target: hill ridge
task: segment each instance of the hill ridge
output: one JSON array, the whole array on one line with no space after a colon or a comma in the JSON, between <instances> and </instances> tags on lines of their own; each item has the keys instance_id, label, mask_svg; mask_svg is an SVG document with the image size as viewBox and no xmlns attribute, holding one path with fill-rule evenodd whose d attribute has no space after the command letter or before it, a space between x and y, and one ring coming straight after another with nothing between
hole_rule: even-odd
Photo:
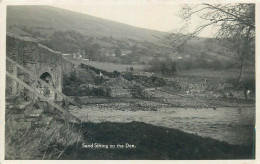
<instances>
[{"instance_id":1,"label":"hill ridge","mask_svg":"<svg viewBox=\"0 0 260 164\"><path fill-rule=\"evenodd\" d=\"M86 14L64 9L54 7L50 6L7 6L7 26L9 26L17 24L21 26L26 26L35 27L37 26L50 27L64 31L73 30L78 31L85 35L91 34L97 36L110 36L117 38L121 38L130 37L130 38L142 41L156 41L162 36L167 34L167 32L163 32L150 29L148 29L110 20ZM10 31L14 33L16 32Z\"/></svg>"}]
</instances>

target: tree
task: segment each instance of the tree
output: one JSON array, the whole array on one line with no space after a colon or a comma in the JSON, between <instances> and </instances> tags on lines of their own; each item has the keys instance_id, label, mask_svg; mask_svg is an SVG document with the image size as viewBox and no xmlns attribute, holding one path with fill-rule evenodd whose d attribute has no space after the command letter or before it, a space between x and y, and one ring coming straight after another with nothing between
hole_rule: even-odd
<instances>
[{"instance_id":1,"label":"tree","mask_svg":"<svg viewBox=\"0 0 260 164\"><path fill-rule=\"evenodd\" d=\"M188 23L185 24L186 28L192 17L196 15L203 20L203 23L198 26L193 32L184 34L179 34L176 38L179 43L181 39L181 44L178 45L179 51L187 41L201 33L205 28L210 27L214 27L214 37L221 39L221 41L228 41L229 45L237 52L236 61L239 65L239 70L238 83L241 82L245 61L249 60L254 58L255 48L255 4L210 4L204 3L197 5L184 5L181 12L181 17ZM181 29L184 30L184 28Z\"/></svg>"},{"instance_id":2,"label":"tree","mask_svg":"<svg viewBox=\"0 0 260 164\"><path fill-rule=\"evenodd\" d=\"M94 60L98 60L100 57L100 48L99 44L96 43L92 44L88 43L90 44L86 44L84 48L85 53L85 57L89 58L90 61Z\"/></svg>"}]
</instances>

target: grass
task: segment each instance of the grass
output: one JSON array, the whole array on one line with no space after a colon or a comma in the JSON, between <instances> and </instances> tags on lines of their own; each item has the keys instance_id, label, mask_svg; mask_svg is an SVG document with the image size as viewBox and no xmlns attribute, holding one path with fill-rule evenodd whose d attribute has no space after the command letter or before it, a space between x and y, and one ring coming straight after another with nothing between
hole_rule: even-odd
<instances>
[{"instance_id":1,"label":"grass","mask_svg":"<svg viewBox=\"0 0 260 164\"><path fill-rule=\"evenodd\" d=\"M16 123L11 124L10 120L7 120L6 124L5 139L5 160L26 160L35 159L39 160L46 159L59 159L61 155L65 152L68 146L81 141L82 137L80 131L75 131L72 125L68 123L56 121L52 121L49 125L43 127L32 129L21 130L17 129L19 122L14 122Z\"/></svg>"},{"instance_id":2,"label":"grass","mask_svg":"<svg viewBox=\"0 0 260 164\"><path fill-rule=\"evenodd\" d=\"M135 65L119 64L105 62L91 61L83 61L83 63L84 63L91 66L95 67L99 69L109 71L107 72L112 72L116 70L117 71L122 72L126 72L128 67L128 70L131 66L133 67L135 71L140 71L144 68L143 67L142 65Z\"/></svg>"},{"instance_id":3,"label":"grass","mask_svg":"<svg viewBox=\"0 0 260 164\"><path fill-rule=\"evenodd\" d=\"M137 147L133 149L98 149L78 148L76 155L72 157L71 155L75 150L76 145L70 146L66 152L61 157L61 159L76 159L80 160L93 159L101 160L107 159L112 160L145 159L149 160L170 159L182 160L199 159L254 159L254 150L252 145L244 146L236 146L208 138L203 138L199 136L182 132L178 130L156 126L139 122L121 123L104 122L102 123L84 123L79 127L83 130L84 144L98 143L110 145L112 144L116 145L119 144L123 145L126 143L133 144Z\"/></svg>"},{"instance_id":4,"label":"grass","mask_svg":"<svg viewBox=\"0 0 260 164\"><path fill-rule=\"evenodd\" d=\"M207 78L211 78L228 79L237 79L239 74L239 70L237 69L229 69L219 70L201 69L194 69L192 70L188 70L178 71L177 73L178 75L187 76L195 76ZM250 69L246 69L243 74L243 77L246 79L253 79L255 78L255 74L254 70Z\"/></svg>"},{"instance_id":5,"label":"grass","mask_svg":"<svg viewBox=\"0 0 260 164\"><path fill-rule=\"evenodd\" d=\"M254 159L253 137L252 140L252 144L247 146L242 146L232 145L208 138L204 138L196 135L185 133L181 131L169 128L155 126L139 122L123 123L111 123L113 122L72 124L54 121L46 127L28 130L23 133L14 128L16 126L9 127L7 121L6 134L6 149L5 160L24 160L35 159L40 160L53 159L70 160L74 159L81 160L90 160L119 159L123 160L130 159L148 159L152 160L167 159L189 160L202 159ZM86 144L97 143L109 145L115 145L119 144L124 145L127 143L135 145L136 147L132 149L92 149L82 148L82 143Z\"/></svg>"},{"instance_id":6,"label":"grass","mask_svg":"<svg viewBox=\"0 0 260 164\"><path fill-rule=\"evenodd\" d=\"M90 61L81 61L78 59L70 59L70 61L74 63L76 65L80 65L81 62L85 64L96 68L102 70L109 72L112 72L116 70L117 71L122 72L126 72L128 67L128 69L132 66L134 68L134 72L139 72L143 70L144 68L144 66L142 65L137 65L123 64L119 64L106 62Z\"/></svg>"}]
</instances>

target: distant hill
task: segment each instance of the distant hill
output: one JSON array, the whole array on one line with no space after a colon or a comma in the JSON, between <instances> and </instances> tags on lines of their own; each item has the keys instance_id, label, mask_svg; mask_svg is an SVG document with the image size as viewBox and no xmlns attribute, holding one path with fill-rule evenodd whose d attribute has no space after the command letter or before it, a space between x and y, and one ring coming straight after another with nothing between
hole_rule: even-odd
<instances>
[{"instance_id":1,"label":"distant hill","mask_svg":"<svg viewBox=\"0 0 260 164\"><path fill-rule=\"evenodd\" d=\"M26 26L30 28L35 30L39 30L41 34L49 36L55 31L67 31L72 30L77 31L84 35L88 36L99 37L111 37L119 39L124 38L129 38L140 41L157 41L161 37L167 34L167 33L151 30L136 27L100 18L70 11L58 8L47 6L7 6L7 31L12 32L18 34L26 34L26 32L20 28L14 28L17 27L21 27Z\"/></svg>"},{"instance_id":2,"label":"distant hill","mask_svg":"<svg viewBox=\"0 0 260 164\"><path fill-rule=\"evenodd\" d=\"M174 43L170 41L169 36L176 38L180 34L173 34L157 31L136 27L92 16L49 6L7 6L7 31L18 35L31 37L37 40L44 45L52 49L66 53L73 53L90 54L84 58L90 58L95 61L121 63L126 64L146 64L153 59L156 61L166 57L174 60L181 59L186 62L181 66L185 65L190 68L198 68L196 67L215 68L225 67L235 60L233 59L235 53L230 49L225 48L221 45L222 41L218 41L214 39L195 37L188 42L183 48L182 53L174 47L181 41L178 40ZM124 56L111 57L116 49L120 49Z\"/></svg>"}]
</instances>

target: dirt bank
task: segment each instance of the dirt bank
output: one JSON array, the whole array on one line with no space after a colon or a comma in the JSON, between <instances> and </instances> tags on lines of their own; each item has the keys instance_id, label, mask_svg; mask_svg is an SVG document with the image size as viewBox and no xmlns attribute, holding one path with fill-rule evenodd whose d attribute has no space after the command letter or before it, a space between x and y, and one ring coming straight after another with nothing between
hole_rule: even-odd
<instances>
[{"instance_id":1,"label":"dirt bank","mask_svg":"<svg viewBox=\"0 0 260 164\"><path fill-rule=\"evenodd\" d=\"M208 138L203 138L196 135L185 133L174 129L159 127L139 122L123 123L117 123L106 122L102 123L84 123L81 125L73 126L82 131L84 139L84 143L79 143L69 147L60 159L76 159L80 160L91 159L119 159L123 160L130 159L157 159L155 160L164 159L217 159L250 159L254 158L254 149L252 149L252 145L244 146L236 146ZM115 149L107 148L82 148L82 144L87 145L93 144L112 145L116 145ZM136 147L132 148L117 148L117 144L124 145L127 143Z\"/></svg>"}]
</instances>

